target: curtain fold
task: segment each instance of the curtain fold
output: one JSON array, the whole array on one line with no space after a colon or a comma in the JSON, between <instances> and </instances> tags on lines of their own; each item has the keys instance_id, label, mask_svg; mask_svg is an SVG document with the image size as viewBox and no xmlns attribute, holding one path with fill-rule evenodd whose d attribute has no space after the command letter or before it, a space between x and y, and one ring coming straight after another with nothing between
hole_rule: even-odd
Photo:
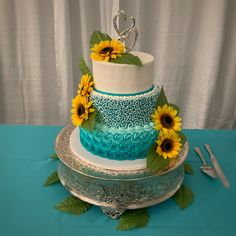
<instances>
[{"instance_id":1,"label":"curtain fold","mask_svg":"<svg viewBox=\"0 0 236 236\"><path fill-rule=\"evenodd\" d=\"M236 123L236 59L236 0L148 0L112 0L49 0L0 0L0 123L59 125L64 125L70 122L71 99L75 94L80 79L79 64L79 59L82 55L91 67L89 52L89 38L94 30L100 30L116 37L112 24L112 16L118 9L123 9L135 17L139 35L135 50L147 52L155 56L155 68L154 75L155 83L163 85L171 103L178 104L181 108L181 114L185 128L213 128L236 129Z\"/></svg>"}]
</instances>

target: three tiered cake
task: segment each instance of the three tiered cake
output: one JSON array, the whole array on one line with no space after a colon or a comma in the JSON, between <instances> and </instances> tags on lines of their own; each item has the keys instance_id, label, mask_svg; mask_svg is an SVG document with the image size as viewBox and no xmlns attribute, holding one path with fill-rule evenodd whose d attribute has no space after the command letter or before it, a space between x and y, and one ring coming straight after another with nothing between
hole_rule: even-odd
<instances>
[{"instance_id":1,"label":"three tiered cake","mask_svg":"<svg viewBox=\"0 0 236 236\"><path fill-rule=\"evenodd\" d=\"M81 60L81 68L82 76L77 95L72 102L72 120L76 128L71 138L71 147L79 156L84 157L85 161L91 162L96 165L102 163L106 163L110 168L120 166L122 161L133 160L140 160L132 163L133 167L139 166L144 167L144 160L147 156L149 149L156 142L158 135L163 137L159 149L156 147L157 153L162 154L163 158L171 158L177 155L181 147L181 139L177 132L181 130L181 120L175 105L169 105L162 89L161 99L159 99L161 89L157 86L153 84L153 69L154 59L152 55L141 52L135 52L129 53L125 52L125 47L120 41L112 39L107 35L97 31L91 36L91 53L93 73L91 73L85 62ZM128 161L122 164L126 168ZM109 160L114 160L117 162L109 162ZM99 160L102 158L107 160Z\"/></svg>"}]
</instances>

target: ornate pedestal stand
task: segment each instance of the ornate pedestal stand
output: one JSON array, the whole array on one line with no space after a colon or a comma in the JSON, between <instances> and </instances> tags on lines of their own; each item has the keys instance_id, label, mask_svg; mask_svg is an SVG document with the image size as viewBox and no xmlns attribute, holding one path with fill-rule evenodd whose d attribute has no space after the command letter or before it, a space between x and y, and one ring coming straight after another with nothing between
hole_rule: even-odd
<instances>
[{"instance_id":1,"label":"ornate pedestal stand","mask_svg":"<svg viewBox=\"0 0 236 236\"><path fill-rule=\"evenodd\" d=\"M171 165L169 169L156 174L157 175L151 175L146 169L132 170L120 170L104 169L90 164L86 162L73 152L70 146L70 137L75 127L68 125L60 132L56 140L56 150L57 154L60 159L60 163L58 167L58 175L62 184L70 193L84 201L101 207L102 211L107 215L113 218L117 218L127 209L133 209L142 208L154 205L163 201L171 197L176 192L183 182L184 175L183 162L187 155L189 147L188 143L186 142L176 162Z\"/></svg>"}]
</instances>

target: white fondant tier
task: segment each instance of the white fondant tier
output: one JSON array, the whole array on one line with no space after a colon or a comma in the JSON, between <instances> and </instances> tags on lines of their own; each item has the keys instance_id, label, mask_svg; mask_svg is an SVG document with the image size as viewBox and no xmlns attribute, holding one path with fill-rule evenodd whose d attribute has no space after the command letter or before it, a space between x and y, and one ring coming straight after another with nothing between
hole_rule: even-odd
<instances>
[{"instance_id":1,"label":"white fondant tier","mask_svg":"<svg viewBox=\"0 0 236 236\"><path fill-rule=\"evenodd\" d=\"M95 89L105 92L109 93L122 94L133 94L145 91L150 89L153 85L153 71L154 57L149 54L141 52L130 52L134 55L138 56L142 62L143 66L132 65L124 64L120 64L108 62L100 61L92 61L94 82L95 86Z\"/></svg>"},{"instance_id":2,"label":"white fondant tier","mask_svg":"<svg viewBox=\"0 0 236 236\"><path fill-rule=\"evenodd\" d=\"M107 158L102 158L87 151L82 145L80 141L80 131L79 127L78 127L73 130L73 131L70 137L70 147L73 152L78 156L79 156L81 160L91 165L102 168L112 170L138 170L145 169L146 167L146 159L128 160L119 161L106 159Z\"/></svg>"}]
</instances>

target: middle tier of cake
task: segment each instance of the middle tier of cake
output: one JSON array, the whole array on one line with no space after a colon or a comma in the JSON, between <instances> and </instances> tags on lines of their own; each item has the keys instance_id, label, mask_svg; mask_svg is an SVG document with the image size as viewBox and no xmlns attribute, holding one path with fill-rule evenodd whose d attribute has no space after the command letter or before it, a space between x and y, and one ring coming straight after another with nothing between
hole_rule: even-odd
<instances>
[{"instance_id":1,"label":"middle tier of cake","mask_svg":"<svg viewBox=\"0 0 236 236\"><path fill-rule=\"evenodd\" d=\"M148 125L152 121L151 116L154 110L160 91L159 87L154 86L147 91L142 92L137 94L126 95L112 94L101 92L93 91L91 95L91 99L96 110L96 123L104 125L113 128L124 128L140 126Z\"/></svg>"},{"instance_id":2,"label":"middle tier of cake","mask_svg":"<svg viewBox=\"0 0 236 236\"><path fill-rule=\"evenodd\" d=\"M137 94L128 95L110 94L104 93L97 91L92 92L91 96L96 112L96 124L95 129L91 131L80 128L80 137L81 143L89 152L102 157L115 160L133 160L147 157L146 156L149 148L155 141L158 133L153 128L151 116L154 110L160 90L158 86L154 86L147 91Z\"/></svg>"}]
</instances>

